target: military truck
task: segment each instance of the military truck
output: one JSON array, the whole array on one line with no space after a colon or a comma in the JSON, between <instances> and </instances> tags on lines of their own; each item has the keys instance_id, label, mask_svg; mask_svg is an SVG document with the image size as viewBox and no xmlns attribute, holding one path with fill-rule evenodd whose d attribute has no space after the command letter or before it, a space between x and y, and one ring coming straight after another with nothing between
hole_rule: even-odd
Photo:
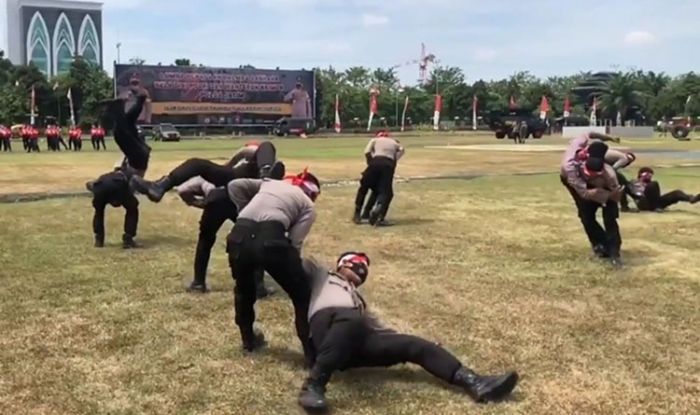
<instances>
[{"instance_id":1,"label":"military truck","mask_svg":"<svg viewBox=\"0 0 700 415\"><path fill-rule=\"evenodd\" d=\"M690 139L688 137L691 132L695 131L699 124L697 118L687 117L673 117L669 123L668 122L667 130L670 131L673 137L678 140L685 141Z\"/></svg>"},{"instance_id":2,"label":"military truck","mask_svg":"<svg viewBox=\"0 0 700 415\"><path fill-rule=\"evenodd\" d=\"M488 116L488 123L491 130L494 131L497 139L502 139L506 137L516 140L523 140L531 136L537 139L542 138L548 126L540 119L533 115L533 110L517 109L507 111L492 111ZM527 128L523 128L526 124Z\"/></svg>"}]
</instances>

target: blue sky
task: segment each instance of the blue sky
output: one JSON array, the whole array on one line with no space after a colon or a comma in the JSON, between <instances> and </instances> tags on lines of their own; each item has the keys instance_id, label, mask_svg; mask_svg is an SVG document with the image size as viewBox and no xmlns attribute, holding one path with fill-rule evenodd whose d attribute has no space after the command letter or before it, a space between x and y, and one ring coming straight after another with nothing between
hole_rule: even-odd
<instances>
[{"instance_id":1,"label":"blue sky","mask_svg":"<svg viewBox=\"0 0 700 415\"><path fill-rule=\"evenodd\" d=\"M585 1L537 0L137 0L104 0L104 62L116 60L116 43L121 41L121 61L140 56L150 63L170 64L178 57L186 57L197 63L214 66L236 66L249 63L257 67L305 68L333 66L342 69L355 65L388 67L419 57L421 41L445 65L460 66L469 80L503 78L524 69L540 76L576 73L580 71L639 68L676 74L700 69L700 30L697 26L700 9L700 0L591 0ZM403 84L412 84L419 78L417 65L398 69Z\"/></svg>"}]
</instances>

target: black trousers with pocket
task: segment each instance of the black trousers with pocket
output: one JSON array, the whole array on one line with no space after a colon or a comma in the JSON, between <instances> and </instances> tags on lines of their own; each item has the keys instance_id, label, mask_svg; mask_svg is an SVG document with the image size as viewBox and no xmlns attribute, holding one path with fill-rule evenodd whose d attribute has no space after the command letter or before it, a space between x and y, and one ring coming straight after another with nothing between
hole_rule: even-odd
<instances>
[{"instance_id":1,"label":"black trousers with pocket","mask_svg":"<svg viewBox=\"0 0 700 415\"><path fill-rule=\"evenodd\" d=\"M209 204L203 209L199 224L199 235L196 248L194 263L194 280L199 283L205 284L208 265L211 257L211 251L216 241L217 234L223 224L228 220L235 222L237 215L237 208L230 200L226 199Z\"/></svg>"},{"instance_id":2,"label":"black trousers with pocket","mask_svg":"<svg viewBox=\"0 0 700 415\"><path fill-rule=\"evenodd\" d=\"M200 176L205 180L213 184L218 187L226 186L230 181L240 178L256 178L259 174L258 166L272 165L276 160L276 150L274 146L271 142L263 142L258 148L255 154L255 161L242 164L235 169L217 164L209 160L197 158L188 159L173 170L168 174L172 186L177 186L194 177Z\"/></svg>"},{"instance_id":3,"label":"black trousers with pocket","mask_svg":"<svg viewBox=\"0 0 700 415\"><path fill-rule=\"evenodd\" d=\"M593 201L583 199L562 177L561 182L567 189L575 202L581 223L592 247L599 246L604 247L607 254L612 257L619 257L622 241L617 220L619 217L619 205L612 201L608 201L605 206ZM604 229L596 219L597 211L602 208Z\"/></svg>"},{"instance_id":4,"label":"black trousers with pocket","mask_svg":"<svg viewBox=\"0 0 700 415\"><path fill-rule=\"evenodd\" d=\"M143 108L146 98L145 96L140 96L135 101L125 112L125 102L121 99L110 101L107 108L107 116L112 119L114 126L114 139L120 149L127 159L130 166L138 171L143 172L147 170L150 157L151 148L146 144L145 139L139 137L136 125L137 119Z\"/></svg>"},{"instance_id":5,"label":"black trousers with pocket","mask_svg":"<svg viewBox=\"0 0 700 415\"><path fill-rule=\"evenodd\" d=\"M376 203L382 205L382 210L380 214L381 219L385 218L394 195L393 190L393 180L396 166L396 162L391 159L383 157L374 157L369 163L362 175L360 182L360 186L357 193L355 203L355 208L358 212L362 210L368 191L371 190L376 194ZM369 210L375 205L371 204Z\"/></svg>"},{"instance_id":6,"label":"black trousers with pocket","mask_svg":"<svg viewBox=\"0 0 700 415\"><path fill-rule=\"evenodd\" d=\"M463 365L456 357L439 345L416 336L402 334L386 329L380 329L373 327L372 321L366 317L358 309L342 308L329 308L318 311L311 319L310 326L312 339L317 355L314 370L330 374L336 371L362 367L387 367L404 363L413 363L419 365L434 376L448 382L452 382L455 372Z\"/></svg>"},{"instance_id":7,"label":"black trousers with pocket","mask_svg":"<svg viewBox=\"0 0 700 415\"><path fill-rule=\"evenodd\" d=\"M261 268L265 271L278 283L291 299L294 307L296 331L303 348L307 361L313 360L313 351L309 337L309 329L307 316L311 293L299 251L293 247L286 235L286 228L280 222L256 222L239 218L227 239L227 249L232 276L235 281L234 297L235 321L239 328L243 339L252 338L255 318L254 306L256 301L255 278L256 271Z\"/></svg>"}]
</instances>

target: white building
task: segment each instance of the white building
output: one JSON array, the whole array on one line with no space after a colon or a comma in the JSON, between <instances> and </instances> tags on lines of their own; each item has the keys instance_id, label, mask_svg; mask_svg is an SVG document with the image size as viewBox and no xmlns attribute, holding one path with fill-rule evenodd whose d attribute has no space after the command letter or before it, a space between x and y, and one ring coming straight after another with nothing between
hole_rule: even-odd
<instances>
[{"instance_id":1,"label":"white building","mask_svg":"<svg viewBox=\"0 0 700 415\"><path fill-rule=\"evenodd\" d=\"M0 0L0 48L14 64L33 64L49 77L68 71L76 55L102 67L102 3L82 1L58 0Z\"/></svg>"}]
</instances>

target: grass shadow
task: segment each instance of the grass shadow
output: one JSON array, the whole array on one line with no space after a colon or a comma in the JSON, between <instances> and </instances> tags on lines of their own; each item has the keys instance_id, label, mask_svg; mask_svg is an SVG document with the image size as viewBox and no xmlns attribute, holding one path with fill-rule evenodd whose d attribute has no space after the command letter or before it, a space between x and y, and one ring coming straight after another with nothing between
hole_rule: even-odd
<instances>
[{"instance_id":1,"label":"grass shadow","mask_svg":"<svg viewBox=\"0 0 700 415\"><path fill-rule=\"evenodd\" d=\"M270 346L269 344L261 351L265 354L278 361L291 369L298 370L305 370L304 366L305 362L304 356L301 352L287 348L285 348L278 346Z\"/></svg>"}]
</instances>

